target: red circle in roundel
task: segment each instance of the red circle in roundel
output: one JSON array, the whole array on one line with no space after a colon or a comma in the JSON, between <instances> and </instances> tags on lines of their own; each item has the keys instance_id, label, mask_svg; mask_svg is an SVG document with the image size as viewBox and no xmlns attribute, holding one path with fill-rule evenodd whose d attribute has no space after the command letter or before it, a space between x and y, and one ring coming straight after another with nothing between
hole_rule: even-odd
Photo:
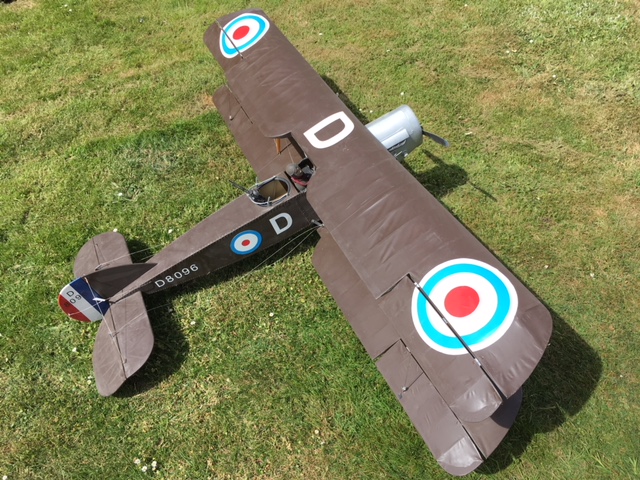
<instances>
[{"instance_id":1,"label":"red circle in roundel","mask_svg":"<svg viewBox=\"0 0 640 480\"><path fill-rule=\"evenodd\" d=\"M479 296L475 289L467 286L461 286L453 289L446 295L445 302L445 308L448 313L456 317L461 318L469 315L475 311L479 304L480 300Z\"/></svg>"},{"instance_id":2,"label":"red circle in roundel","mask_svg":"<svg viewBox=\"0 0 640 480\"><path fill-rule=\"evenodd\" d=\"M249 239L246 239L241 242L242 246L246 247L247 246L251 243Z\"/></svg>"},{"instance_id":3,"label":"red circle in roundel","mask_svg":"<svg viewBox=\"0 0 640 480\"><path fill-rule=\"evenodd\" d=\"M233 39L235 40L239 40L246 36L249 33L250 29L247 25L243 25L239 27L233 32Z\"/></svg>"}]
</instances>

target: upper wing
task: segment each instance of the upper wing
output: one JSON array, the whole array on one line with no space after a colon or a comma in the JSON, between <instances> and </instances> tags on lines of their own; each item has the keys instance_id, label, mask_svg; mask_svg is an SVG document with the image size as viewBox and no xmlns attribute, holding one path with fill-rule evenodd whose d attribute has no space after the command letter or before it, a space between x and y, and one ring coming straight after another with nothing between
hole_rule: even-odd
<instances>
[{"instance_id":1,"label":"upper wing","mask_svg":"<svg viewBox=\"0 0 640 480\"><path fill-rule=\"evenodd\" d=\"M281 172L288 163L300 161L305 155L297 142L291 142L293 132L301 136L307 124L313 124L344 107L344 105L266 15L262 10L247 10L221 18L206 31L203 40L225 71L228 85L222 87L214 94L214 102L260 179L264 179ZM320 91L322 101L314 101Z\"/></svg>"},{"instance_id":2,"label":"upper wing","mask_svg":"<svg viewBox=\"0 0 640 480\"><path fill-rule=\"evenodd\" d=\"M390 296L375 300L331 236L325 230L314 254L312 262L369 354L377 360L377 366L421 435L440 464L449 473L462 475L474 470L494 451L513 423L521 402L519 390L504 403L491 384L468 355L448 356L426 348L416 333L409 310L389 303ZM407 294L405 287L389 294L397 301Z\"/></svg>"},{"instance_id":3,"label":"upper wing","mask_svg":"<svg viewBox=\"0 0 640 480\"><path fill-rule=\"evenodd\" d=\"M400 288L377 300L372 297L330 234L324 232L313 256L313 264L370 355L377 360L378 368L440 464L446 471L455 475L464 475L476 469L498 446L515 420L522 398L520 389L503 403L485 377L478 375L478 367L468 355L448 357L424 346L416 334L409 310L395 303L408 304L406 296L411 285L406 283Z\"/></svg>"},{"instance_id":4,"label":"upper wing","mask_svg":"<svg viewBox=\"0 0 640 480\"><path fill-rule=\"evenodd\" d=\"M290 136L317 167L308 188L307 199L325 225L325 232L313 262L372 357L381 356L381 370L393 388L399 376L408 374L423 391L437 392L467 434L505 409L512 413L515 396L540 360L550 337L552 322L547 309L504 266L389 154L337 97L262 11L253 10L227 16L207 30L205 41L225 70L230 90L256 130L263 137ZM472 356L441 318L447 319L472 352ZM490 442L478 451L490 451Z\"/></svg>"},{"instance_id":5,"label":"upper wing","mask_svg":"<svg viewBox=\"0 0 640 480\"><path fill-rule=\"evenodd\" d=\"M293 133L296 138L312 125L332 114L345 108L343 104L263 11L254 9L240 12L221 18L205 32L204 41L224 70L229 88L253 123L265 137L283 137Z\"/></svg>"}]
</instances>

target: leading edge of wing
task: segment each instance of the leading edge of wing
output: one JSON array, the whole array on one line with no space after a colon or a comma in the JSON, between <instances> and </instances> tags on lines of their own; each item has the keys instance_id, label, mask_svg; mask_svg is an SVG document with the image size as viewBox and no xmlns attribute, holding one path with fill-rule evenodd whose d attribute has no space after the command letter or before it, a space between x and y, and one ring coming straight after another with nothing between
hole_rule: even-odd
<instances>
[{"instance_id":1,"label":"leading edge of wing","mask_svg":"<svg viewBox=\"0 0 640 480\"><path fill-rule=\"evenodd\" d=\"M389 317L379 306L379 302L372 297L329 234L324 231L313 258L314 265L371 357L377 360L377 366L420 434L442 467L451 474L464 475L476 469L497 447L515 420L522 397L520 391L504 402L469 357L447 358L425 346L408 348L405 338L396 329L405 319L401 316Z\"/></svg>"}]
</instances>

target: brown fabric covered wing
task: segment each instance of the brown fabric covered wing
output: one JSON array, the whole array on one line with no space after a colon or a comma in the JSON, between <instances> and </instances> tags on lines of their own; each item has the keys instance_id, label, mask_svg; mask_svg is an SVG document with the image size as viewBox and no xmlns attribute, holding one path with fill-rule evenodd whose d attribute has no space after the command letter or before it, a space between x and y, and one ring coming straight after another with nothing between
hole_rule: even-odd
<instances>
[{"instance_id":1,"label":"brown fabric covered wing","mask_svg":"<svg viewBox=\"0 0 640 480\"><path fill-rule=\"evenodd\" d=\"M225 70L230 89L250 120L264 136L290 135L318 168L308 186L307 199L373 298L378 299L398 285L397 292L379 306L395 311L399 308L411 308L407 297L412 287L404 282L409 274L418 282L434 268L456 259L468 259L485 264L499 272L514 286L518 307L510 329L493 345L478 352L478 356L505 397L514 395L537 365L547 345L552 326L550 314L528 289L399 164L346 107L266 15L261 10L250 10L225 17L207 31L204 41ZM231 59L224 56L220 49L221 28L241 15L259 15L269 23L269 29L256 43ZM338 142L318 142L337 133L330 128L345 124L352 127L348 134ZM339 120L316 132L314 128L337 113Z\"/></svg>"},{"instance_id":2,"label":"brown fabric covered wing","mask_svg":"<svg viewBox=\"0 0 640 480\"><path fill-rule=\"evenodd\" d=\"M515 420L521 401L521 390L504 402L470 356L449 356L441 354L414 340L410 327L411 319L406 311L390 316L380 307L381 301L372 297L329 234L325 231L313 257L314 265L369 354L377 360L377 366L420 434L440 464L446 471L455 475L464 475L474 470L492 453L502 440Z\"/></svg>"},{"instance_id":3,"label":"brown fabric covered wing","mask_svg":"<svg viewBox=\"0 0 640 480\"><path fill-rule=\"evenodd\" d=\"M230 111L240 107L252 131L246 138L289 137L317 168L307 187L307 200L325 226L313 263L371 356L379 359L378 366L421 434L445 469L457 475L472 470L495 448L513 421L520 403L520 388L542 357L552 331L551 315L535 296L400 164L354 116L273 23L261 10L248 10L223 17L205 33L205 42L227 75ZM461 349L461 343L438 318L431 323L425 320L437 312L417 291L414 282L419 283L451 322L464 329L462 336L470 345L474 356ZM476 289L476 301L470 296L452 302L453 308L450 312L441 284L453 291L457 280ZM463 318L475 309L488 313L475 332L454 318ZM246 42L237 26L252 20L263 27L253 40Z\"/></svg>"}]
</instances>

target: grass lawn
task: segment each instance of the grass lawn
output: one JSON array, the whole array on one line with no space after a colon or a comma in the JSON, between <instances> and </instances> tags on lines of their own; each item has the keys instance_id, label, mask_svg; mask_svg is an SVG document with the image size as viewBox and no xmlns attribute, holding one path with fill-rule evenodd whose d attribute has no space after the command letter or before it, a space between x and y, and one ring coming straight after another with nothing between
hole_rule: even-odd
<instances>
[{"instance_id":1,"label":"grass lawn","mask_svg":"<svg viewBox=\"0 0 640 480\"><path fill-rule=\"evenodd\" d=\"M71 278L76 251L93 235L116 229L125 235L137 260L144 260L238 195L228 180L249 186L255 177L209 97L225 81L221 70L201 40L205 29L218 17L247 7L246 2L187 0L17 0L0 6L0 471L8 479L146 478L187 479L254 479L449 478L436 463L309 262L318 237L312 236L282 260L257 268L266 254L181 288L146 298L157 342L150 361L114 398L100 398L93 383L91 353L97 326L70 322L57 307L57 293ZM429 143L408 157L406 166L548 306L555 319L550 349L525 387L524 403L516 423L498 450L471 478L522 479L640 478L640 366L640 55L640 4L637 0L539 1L408 0L401 2L311 0L307 2L258 1L251 6L262 8L362 119L369 121L408 102L428 129L444 136L453 145L448 151Z\"/></svg>"}]
</instances>

